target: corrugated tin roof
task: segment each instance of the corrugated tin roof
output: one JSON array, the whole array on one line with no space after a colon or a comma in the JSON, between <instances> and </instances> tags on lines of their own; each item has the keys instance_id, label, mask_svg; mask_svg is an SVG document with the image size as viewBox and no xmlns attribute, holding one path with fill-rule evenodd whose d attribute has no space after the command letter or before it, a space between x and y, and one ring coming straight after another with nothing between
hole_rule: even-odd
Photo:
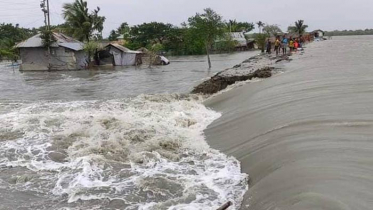
<instances>
[{"instance_id":1,"label":"corrugated tin roof","mask_svg":"<svg viewBox=\"0 0 373 210\"><path fill-rule=\"evenodd\" d=\"M143 53L139 51L134 51L127 48L123 46L118 44L111 43L109 44L105 47L112 46L123 52L127 53L138 54Z\"/></svg>"},{"instance_id":2,"label":"corrugated tin roof","mask_svg":"<svg viewBox=\"0 0 373 210\"><path fill-rule=\"evenodd\" d=\"M83 43L76 40L61 33L53 33L54 36L57 41L53 43L51 47L59 47L59 46L67 48L72 50L77 51L83 50L84 46L84 44ZM16 48L36 48L43 47L42 38L41 40L40 34L38 34L16 45Z\"/></svg>"},{"instance_id":3,"label":"corrugated tin roof","mask_svg":"<svg viewBox=\"0 0 373 210\"><path fill-rule=\"evenodd\" d=\"M60 46L76 51L78 51L83 50L84 46L84 44L82 43L59 43L59 47Z\"/></svg>"},{"instance_id":4,"label":"corrugated tin roof","mask_svg":"<svg viewBox=\"0 0 373 210\"><path fill-rule=\"evenodd\" d=\"M43 47L42 39L40 38L40 34L38 34L34 36L16 45L16 48L28 48ZM52 47L58 47L58 44L53 42Z\"/></svg>"}]
</instances>

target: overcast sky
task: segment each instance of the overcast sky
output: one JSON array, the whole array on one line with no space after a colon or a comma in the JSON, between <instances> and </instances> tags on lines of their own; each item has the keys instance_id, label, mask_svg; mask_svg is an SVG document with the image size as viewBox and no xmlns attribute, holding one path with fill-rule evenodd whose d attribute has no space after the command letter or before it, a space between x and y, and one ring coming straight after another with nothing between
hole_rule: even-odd
<instances>
[{"instance_id":1,"label":"overcast sky","mask_svg":"<svg viewBox=\"0 0 373 210\"><path fill-rule=\"evenodd\" d=\"M97 6L101 7L101 14L107 18L105 23L104 36L107 36L111 30L116 28L123 22L128 22L131 26L145 22L157 21L171 23L175 25L179 25L197 12L202 12L204 8L210 7L223 16L226 20L231 19L235 19L239 21L256 22L260 20L265 23L278 25L283 29L285 29L296 20L303 19L309 26L308 30L319 29L327 30L342 29L360 29L373 28L373 0L88 0L88 5L91 10ZM37 27L43 25L43 15L39 8L40 0L0 0L0 22L13 23L18 23L23 27ZM58 24L64 22L61 16L62 10L62 4L66 2L73 2L73 0L50 0L52 24Z\"/></svg>"}]
</instances>

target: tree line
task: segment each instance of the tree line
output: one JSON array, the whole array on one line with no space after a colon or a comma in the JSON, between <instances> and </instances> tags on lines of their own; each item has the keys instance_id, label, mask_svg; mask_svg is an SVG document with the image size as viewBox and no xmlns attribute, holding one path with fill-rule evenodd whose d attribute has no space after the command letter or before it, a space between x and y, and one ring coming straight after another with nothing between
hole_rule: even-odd
<instances>
[{"instance_id":1,"label":"tree line","mask_svg":"<svg viewBox=\"0 0 373 210\"><path fill-rule=\"evenodd\" d=\"M103 39L102 32L104 28L105 17L100 15L100 8L98 7L92 10L89 9L87 1L81 0L75 0L75 2L64 4L62 14L65 21L63 24L51 26L50 28L44 27L30 29L18 27L19 25L6 24L4 23L0 25L0 56L11 58L18 56L13 47L17 43L40 32L46 48L54 42L53 37L51 32L61 32L85 43L85 49L91 57L98 46L96 43L102 40L114 41L120 38L126 41L122 45L135 50L144 47L150 49L154 49L166 52L172 55L194 55L205 54L209 55L213 50L218 52L234 50L236 44L229 32L250 32L254 30L256 25L260 32L250 37L245 37L255 39L259 47L263 49L265 41L268 37L283 34L282 30L276 25L264 24L261 20L255 24L251 22L241 22L234 20L225 21L223 17L210 8L204 9L203 13L197 13L184 22L177 26L168 23L152 22L131 26L124 21L117 29L111 31L108 39ZM302 20L298 20L293 26L289 26L288 32L303 34L307 27Z\"/></svg>"},{"instance_id":2,"label":"tree line","mask_svg":"<svg viewBox=\"0 0 373 210\"><path fill-rule=\"evenodd\" d=\"M119 38L126 40L124 44L127 47L131 49L138 49L142 47L151 48L152 45L157 43L162 45L164 51L174 55L192 55L205 54L208 47L211 48L217 38L230 43L225 45L219 45L217 50L226 51L232 50L235 46L232 40L227 36L229 32L248 32L254 30L254 24L247 22L238 22L235 20L224 21L222 17L213 10L208 8L202 13L198 13L194 16L190 17L187 22L182 23L181 26L176 26L168 23L154 22L147 23L131 26L125 22L120 25L116 30L112 30L108 39L113 42Z\"/></svg>"},{"instance_id":3,"label":"tree line","mask_svg":"<svg viewBox=\"0 0 373 210\"><path fill-rule=\"evenodd\" d=\"M366 29L364 30L342 30L326 31L325 34L327 36L345 36L362 35L373 35L373 29Z\"/></svg>"},{"instance_id":4,"label":"tree line","mask_svg":"<svg viewBox=\"0 0 373 210\"><path fill-rule=\"evenodd\" d=\"M253 23L245 22L238 22L235 20L224 21L222 16L211 9L207 8L201 13L197 13L179 26L175 26L168 23L153 22L130 26L124 22L118 29L111 31L109 38L110 42L122 36L127 41L123 44L130 49L137 49L143 47L165 51L174 55L184 55L209 54L213 48L216 40L222 40L223 44L219 45L220 51L229 50L235 47L234 40L229 36L228 32L247 32L251 31L255 28ZM9 58L16 54L12 46L17 43L34 35L40 32L45 47L49 47L54 42L52 32L53 31L61 32L87 44L85 48L91 58L93 51L98 47L94 43L103 39L102 35L103 27L106 18L100 15L100 8L98 7L92 10L89 9L87 1L81 0L76 0L72 3L64 3L63 8L62 15L65 21L64 23L56 26L46 27L41 27L37 29L30 29L20 28L11 24L3 24L0 28L0 38L1 56ZM1 30L5 31L3 34Z\"/></svg>"}]
</instances>

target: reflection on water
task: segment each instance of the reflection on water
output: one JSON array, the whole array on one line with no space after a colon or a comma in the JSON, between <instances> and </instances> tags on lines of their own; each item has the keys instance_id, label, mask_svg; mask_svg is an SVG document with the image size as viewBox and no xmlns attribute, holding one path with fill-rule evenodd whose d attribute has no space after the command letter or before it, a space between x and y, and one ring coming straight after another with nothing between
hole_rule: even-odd
<instances>
[{"instance_id":1,"label":"reflection on water","mask_svg":"<svg viewBox=\"0 0 373 210\"><path fill-rule=\"evenodd\" d=\"M207 70L206 56L192 56L170 57L171 65L154 67L150 69L145 66L139 68L131 67L116 67L112 69L83 71L43 72L20 72L17 70L13 71L11 67L5 67L4 64L0 65L0 100L73 100L90 100L122 98L139 95L144 93L148 94L165 93L184 93L188 92L197 84L202 80L212 75L217 72L231 67L258 53L256 52L242 52L240 53L213 55L212 58L213 69Z\"/></svg>"}]
</instances>

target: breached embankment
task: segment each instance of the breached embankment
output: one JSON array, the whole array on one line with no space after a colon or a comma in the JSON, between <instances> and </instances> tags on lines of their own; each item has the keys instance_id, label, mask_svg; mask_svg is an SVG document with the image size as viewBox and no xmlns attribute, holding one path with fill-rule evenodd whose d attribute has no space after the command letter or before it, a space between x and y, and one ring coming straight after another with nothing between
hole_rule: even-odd
<instances>
[{"instance_id":1,"label":"breached embankment","mask_svg":"<svg viewBox=\"0 0 373 210\"><path fill-rule=\"evenodd\" d=\"M289 60L289 56L283 56L278 58L265 55L257 55L246 60L230 69L227 69L216 74L212 77L194 88L192 93L197 94L214 94L220 91L225 89L229 86L234 84L238 82L250 80L254 78L267 78L271 77L275 68L274 64L281 62L279 61Z\"/></svg>"},{"instance_id":2,"label":"breached embankment","mask_svg":"<svg viewBox=\"0 0 373 210\"><path fill-rule=\"evenodd\" d=\"M314 43L308 47L305 55L297 57L291 63L286 65L286 73L258 82L248 84L220 94L206 101L205 105L222 113L222 117L209 126L205 132L208 142L212 147L237 158L241 163L242 171L250 175L250 186L241 209L262 210L309 210L313 209L340 210L367 210L372 208L373 188L373 107L373 74L372 70L373 64L368 53L373 49L371 45L361 46L352 51L347 49L355 49L355 44L346 40L334 40L326 42Z\"/></svg>"}]
</instances>

